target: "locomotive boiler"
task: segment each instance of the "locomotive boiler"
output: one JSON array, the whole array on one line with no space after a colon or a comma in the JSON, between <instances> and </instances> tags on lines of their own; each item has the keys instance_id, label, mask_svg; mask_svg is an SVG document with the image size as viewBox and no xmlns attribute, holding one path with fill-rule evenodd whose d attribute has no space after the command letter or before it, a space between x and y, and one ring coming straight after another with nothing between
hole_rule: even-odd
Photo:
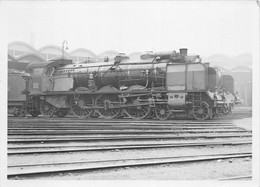
<instances>
[{"instance_id":1,"label":"locomotive boiler","mask_svg":"<svg viewBox=\"0 0 260 187\"><path fill-rule=\"evenodd\" d=\"M217 91L221 85L221 73L215 68L209 67L207 64L201 63L199 56L188 56L187 49L180 49L180 52L173 51L156 53L148 52L142 55L140 61L133 61L123 54L116 56L113 62L102 62L75 64L70 60L61 59L47 63L29 64L28 69L31 75L29 83L29 94L31 105L45 116L50 117L56 114L59 116L65 116L71 110L74 115L81 118L90 117L96 114L104 118L109 119L125 116L135 119L141 119L149 117L155 117L162 120L168 119L174 112L184 112L189 116L193 116L195 119L202 120L211 118L219 112L218 109L224 105L223 101Z\"/></svg>"}]
</instances>

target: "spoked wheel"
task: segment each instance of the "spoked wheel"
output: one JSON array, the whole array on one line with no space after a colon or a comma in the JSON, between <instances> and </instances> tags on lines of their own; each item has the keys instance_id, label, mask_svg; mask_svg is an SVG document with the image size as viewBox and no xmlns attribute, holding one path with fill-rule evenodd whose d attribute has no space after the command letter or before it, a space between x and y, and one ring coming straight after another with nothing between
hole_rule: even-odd
<instances>
[{"instance_id":1,"label":"spoked wheel","mask_svg":"<svg viewBox=\"0 0 260 187\"><path fill-rule=\"evenodd\" d=\"M121 109L119 108L111 108L114 107L119 106L119 99L117 95L102 95L101 97L97 98L96 103L97 107L103 107L98 109L98 114L99 112L100 116L106 119L112 119L117 117L121 113Z\"/></svg>"},{"instance_id":2,"label":"spoked wheel","mask_svg":"<svg viewBox=\"0 0 260 187\"><path fill-rule=\"evenodd\" d=\"M225 105L222 109L221 112L225 115L229 114L231 111L231 107Z\"/></svg>"},{"instance_id":3,"label":"spoked wheel","mask_svg":"<svg viewBox=\"0 0 260 187\"><path fill-rule=\"evenodd\" d=\"M61 118L66 116L68 114L69 110L70 109L64 108L62 108L58 110L55 114L59 117L61 117Z\"/></svg>"},{"instance_id":4,"label":"spoked wheel","mask_svg":"<svg viewBox=\"0 0 260 187\"><path fill-rule=\"evenodd\" d=\"M76 101L73 96L70 101L71 110L74 115L80 118L86 118L90 116L93 112L92 106L93 104L92 98L87 96L86 97L82 96L79 96L79 97Z\"/></svg>"},{"instance_id":5,"label":"spoked wheel","mask_svg":"<svg viewBox=\"0 0 260 187\"><path fill-rule=\"evenodd\" d=\"M15 117L24 117L26 114L26 110L21 107L16 107L14 113L13 113Z\"/></svg>"},{"instance_id":6,"label":"spoked wheel","mask_svg":"<svg viewBox=\"0 0 260 187\"><path fill-rule=\"evenodd\" d=\"M209 106L206 102L203 101L197 104L193 107L193 117L198 120L205 120L209 118L211 113Z\"/></svg>"},{"instance_id":7,"label":"spoked wheel","mask_svg":"<svg viewBox=\"0 0 260 187\"><path fill-rule=\"evenodd\" d=\"M41 114L45 117L52 117L54 114L56 110L56 109L57 108L52 105L44 101L41 101L40 106L40 110Z\"/></svg>"},{"instance_id":8,"label":"spoked wheel","mask_svg":"<svg viewBox=\"0 0 260 187\"><path fill-rule=\"evenodd\" d=\"M156 105L155 109L155 113L156 117L160 120L165 120L169 118L171 114L169 107L167 104L159 104L157 105Z\"/></svg>"},{"instance_id":9,"label":"spoked wheel","mask_svg":"<svg viewBox=\"0 0 260 187\"><path fill-rule=\"evenodd\" d=\"M148 105L140 105L142 104L139 100L135 99L130 102L132 103L130 104L135 105L137 106L131 106L126 108L125 111L125 112L130 118L138 120L143 119L147 117L151 111L151 107L147 104Z\"/></svg>"}]
</instances>

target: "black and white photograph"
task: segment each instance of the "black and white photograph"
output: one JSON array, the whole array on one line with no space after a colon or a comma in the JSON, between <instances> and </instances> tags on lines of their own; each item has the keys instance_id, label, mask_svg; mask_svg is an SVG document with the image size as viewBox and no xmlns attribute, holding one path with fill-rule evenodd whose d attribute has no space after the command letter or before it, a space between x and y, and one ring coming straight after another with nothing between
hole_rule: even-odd
<instances>
[{"instance_id":1,"label":"black and white photograph","mask_svg":"<svg viewBox=\"0 0 260 187\"><path fill-rule=\"evenodd\" d=\"M1 186L69 186L82 184L90 186L183 186L259 186L259 15L260 1L254 1L128 1L0 1L2 30L1 35L1 104Z\"/></svg>"}]
</instances>

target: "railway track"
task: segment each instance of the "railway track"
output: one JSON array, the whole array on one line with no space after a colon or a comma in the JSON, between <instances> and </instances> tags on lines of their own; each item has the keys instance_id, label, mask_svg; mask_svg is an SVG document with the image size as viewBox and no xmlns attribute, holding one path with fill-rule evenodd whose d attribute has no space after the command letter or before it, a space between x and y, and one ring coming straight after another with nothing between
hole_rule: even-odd
<instances>
[{"instance_id":1,"label":"railway track","mask_svg":"<svg viewBox=\"0 0 260 187\"><path fill-rule=\"evenodd\" d=\"M18 124L9 121L8 130L9 133L25 133L25 130L29 132L38 131L47 131L49 132L54 129L56 133L60 131L65 132L70 130L74 132L78 132L83 130L88 131L93 130L91 131L97 132L101 130L109 130L114 132L118 130L122 132L122 130L126 131L135 130L160 130L161 133L164 130L204 130L214 130L212 129L219 130L229 129L243 130L237 128L231 124L198 124L163 124L157 125L159 124L149 124L137 122L136 123L114 124L109 122L101 124L97 123L87 122L83 123L68 123L62 124L54 122L46 123L35 123L37 122L31 123L18 123Z\"/></svg>"},{"instance_id":2,"label":"railway track","mask_svg":"<svg viewBox=\"0 0 260 187\"><path fill-rule=\"evenodd\" d=\"M70 117L58 118L52 118L36 117L38 118L30 117L22 118L14 117L10 116L12 117L8 117L8 121L11 122L16 122L21 121L27 123L31 123L35 122L44 123L54 122L67 123L88 123L88 122L101 124L104 123L114 123L112 124L119 123L140 123L140 122L148 124L152 123L167 124L216 124L224 124L222 123L232 124L232 122L230 122L230 119L218 120L220 119L215 119L208 121L185 120L169 120L161 121L150 119L135 120L133 119L128 118L120 119L112 119L108 120L100 118L81 118Z\"/></svg>"},{"instance_id":3,"label":"railway track","mask_svg":"<svg viewBox=\"0 0 260 187\"><path fill-rule=\"evenodd\" d=\"M114 146L90 147L85 147L67 146L41 147L43 146L33 147L14 147L8 148L8 155L27 154L39 154L60 153L76 152L97 151L104 151L119 150L140 149L154 149L165 148L186 147L202 146L231 145L243 145L252 144L252 142L250 141L229 141L223 142L213 142L193 143L184 143L166 144L144 145L146 144L138 145L128 145Z\"/></svg>"},{"instance_id":4,"label":"railway track","mask_svg":"<svg viewBox=\"0 0 260 187\"><path fill-rule=\"evenodd\" d=\"M252 179L252 175L244 175L246 176L242 175L244 176L238 176L228 177L216 179L217 180L221 181L230 180L235 180L248 179Z\"/></svg>"},{"instance_id":5,"label":"railway track","mask_svg":"<svg viewBox=\"0 0 260 187\"><path fill-rule=\"evenodd\" d=\"M90 119L84 120L72 118L61 119L57 118L49 119L44 119L8 118L8 178L12 179L19 178L34 178L66 173L83 172L88 172L98 170L111 170L117 168L131 167L136 169L146 166L153 166L167 164L180 164L209 162L213 160L224 159L252 158L250 147L252 143L252 132L244 129L237 127L230 121L211 121L207 122L179 121L166 121L160 122L153 120L134 121L132 120L117 120L107 121L100 119ZM202 150L215 148L220 150L226 146L224 153L220 151L218 154L210 154L209 150L203 155L195 154L191 156L187 150L185 154L178 153L183 149ZM40 164L27 162L31 159L34 159L35 156L45 159ZM72 160L65 162L58 162L67 156L69 158L75 154ZM168 157L157 156L166 150ZM143 151L143 155L149 154L151 157L139 158ZM95 154L99 154L98 160L95 160ZM86 161L88 156L91 157L90 161ZM85 154L83 162L81 155ZM241 150L237 147L244 146ZM175 154L175 149L180 151ZM107 158L106 160L100 158Z\"/></svg>"},{"instance_id":6,"label":"railway track","mask_svg":"<svg viewBox=\"0 0 260 187\"><path fill-rule=\"evenodd\" d=\"M9 165L8 168L8 178L15 177L31 176L57 174L67 172L74 172L92 170L90 171L97 170L112 169L126 167L135 167L150 166L166 164L173 164L195 162L199 162L216 160L221 159L232 159L239 158L252 157L252 153L245 152L243 153L230 153L224 154L202 155L191 156L173 157L159 157L157 158L153 157L149 158L129 159L105 160L101 160L89 162L84 162L64 163L58 162L60 163L45 164L23 165L13 165L15 166Z\"/></svg>"},{"instance_id":7,"label":"railway track","mask_svg":"<svg viewBox=\"0 0 260 187\"><path fill-rule=\"evenodd\" d=\"M90 141L88 142L99 141L112 141L137 140L155 140L153 139L162 140L183 139L207 139L224 138L228 138L241 137L239 138L246 137L252 137L252 135L250 134L232 134L216 135L212 134L214 135L186 135L180 136L176 135L160 136L154 136L150 135L144 136L126 136L122 137L118 136L118 137L113 136L109 137L72 137L74 138L66 137L50 137L46 137L41 139L39 138L31 138L29 137L13 139L12 138L8 138L8 143L20 143L18 144L25 143L32 143L61 142L83 142Z\"/></svg>"},{"instance_id":8,"label":"railway track","mask_svg":"<svg viewBox=\"0 0 260 187\"><path fill-rule=\"evenodd\" d=\"M192 139L205 138L203 139L222 138L247 137L252 137L251 133L243 129L235 127L233 124L229 123L220 124L219 122L215 122L206 124L198 124L197 122L181 123L177 122L173 123L169 121L163 124L157 125L157 120L149 123L145 122L130 122L123 125L121 120L116 120L113 122L119 122L114 124L109 121L97 120L103 123L96 123L95 120L90 120L83 123L75 122L69 123L71 122L62 123L56 120L49 120L52 122L40 122L36 124L35 122L30 122L26 124L22 124L26 122L23 122L18 124L10 122L8 126L8 143L35 143L46 142L91 141L112 141L135 140L168 139Z\"/></svg>"}]
</instances>

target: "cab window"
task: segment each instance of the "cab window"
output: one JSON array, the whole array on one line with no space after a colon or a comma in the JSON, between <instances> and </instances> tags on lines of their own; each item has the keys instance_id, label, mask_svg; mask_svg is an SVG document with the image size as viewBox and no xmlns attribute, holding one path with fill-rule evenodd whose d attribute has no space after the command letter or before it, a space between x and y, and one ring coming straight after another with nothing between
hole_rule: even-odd
<instances>
[{"instance_id":1,"label":"cab window","mask_svg":"<svg viewBox=\"0 0 260 187\"><path fill-rule=\"evenodd\" d=\"M45 70L45 74L43 75L47 76L51 76L53 73L55 69L54 67L49 67Z\"/></svg>"},{"instance_id":2,"label":"cab window","mask_svg":"<svg viewBox=\"0 0 260 187\"><path fill-rule=\"evenodd\" d=\"M181 90L185 90L185 81L186 65L184 64L179 64L177 65L169 65L167 69L167 77L166 82L167 80L167 86L169 90L176 90L174 91Z\"/></svg>"}]
</instances>

